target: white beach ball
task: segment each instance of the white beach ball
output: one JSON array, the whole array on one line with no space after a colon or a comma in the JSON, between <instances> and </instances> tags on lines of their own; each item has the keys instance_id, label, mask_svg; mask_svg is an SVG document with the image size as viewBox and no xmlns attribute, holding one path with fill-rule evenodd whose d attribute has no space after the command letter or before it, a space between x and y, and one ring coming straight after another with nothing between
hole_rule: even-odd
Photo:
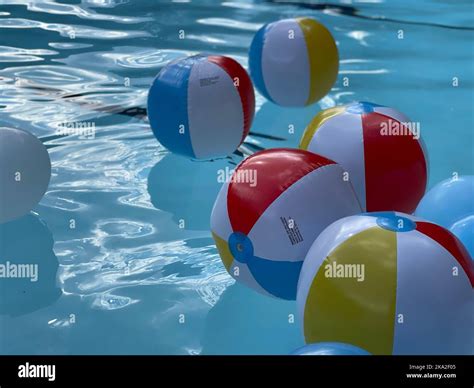
<instances>
[{"instance_id":1,"label":"white beach ball","mask_svg":"<svg viewBox=\"0 0 474 388\"><path fill-rule=\"evenodd\" d=\"M42 198L48 187L51 175L51 164L48 152L40 140L30 133L22 130L4 127L0 127L0 224L20 217L26 214L36 206Z\"/></svg>"}]
</instances>

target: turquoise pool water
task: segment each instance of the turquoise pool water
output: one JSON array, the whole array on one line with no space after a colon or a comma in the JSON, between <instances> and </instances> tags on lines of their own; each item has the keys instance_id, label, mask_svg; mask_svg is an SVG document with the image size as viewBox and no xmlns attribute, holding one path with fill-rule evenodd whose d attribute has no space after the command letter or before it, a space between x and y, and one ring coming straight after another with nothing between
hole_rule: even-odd
<instances>
[{"instance_id":1,"label":"turquoise pool water","mask_svg":"<svg viewBox=\"0 0 474 388\"><path fill-rule=\"evenodd\" d=\"M156 1L88 0L63 2L0 0L0 125L24 128L41 138L50 152L53 168L49 190L33 214L0 226L2 249L8 259L39 263L40 276L36 283L18 281L0 287L0 354L287 354L304 344L294 303L268 298L234 283L222 265L210 235L208 218L220 185L218 172L233 168L242 158L239 154L213 162L194 162L168 153L154 138L146 120L146 95L152 79L168 61L201 51L232 56L247 67L247 50L254 33L262 24L285 17L314 16L328 26L337 40L341 58L339 79L330 94L317 104L304 109L286 109L270 104L257 94L257 111L251 133L241 150L245 153L277 146L296 146L307 122L321 109L356 100L372 101L397 108L419 123L430 158L429 187L453 174L473 174L474 15L472 1L331 1L332 5L260 1ZM69 133L58 133L58 125L69 126Z\"/></svg>"}]
</instances>

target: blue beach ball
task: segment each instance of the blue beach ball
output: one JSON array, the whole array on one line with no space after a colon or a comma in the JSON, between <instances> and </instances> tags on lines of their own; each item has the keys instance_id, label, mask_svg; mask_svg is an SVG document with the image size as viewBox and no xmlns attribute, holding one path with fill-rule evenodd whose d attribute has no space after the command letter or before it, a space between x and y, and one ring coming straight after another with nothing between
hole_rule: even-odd
<instances>
[{"instance_id":1,"label":"blue beach ball","mask_svg":"<svg viewBox=\"0 0 474 388\"><path fill-rule=\"evenodd\" d=\"M298 349L293 352L292 355L323 355L321 356L330 355L370 355L370 353L360 348L353 345L343 343L335 342L323 342L317 343L309 344Z\"/></svg>"}]
</instances>

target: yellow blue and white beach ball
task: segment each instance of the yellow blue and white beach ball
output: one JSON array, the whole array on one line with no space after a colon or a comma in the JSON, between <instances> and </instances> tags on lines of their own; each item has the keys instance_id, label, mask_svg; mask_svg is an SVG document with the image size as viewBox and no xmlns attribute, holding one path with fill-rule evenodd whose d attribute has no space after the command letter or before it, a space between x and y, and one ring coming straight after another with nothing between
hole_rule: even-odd
<instances>
[{"instance_id":1,"label":"yellow blue and white beach ball","mask_svg":"<svg viewBox=\"0 0 474 388\"><path fill-rule=\"evenodd\" d=\"M330 90L337 78L339 65L339 60L337 47L333 37L326 27L314 19L310 18L298 18L294 19L285 19L264 25L256 34L251 44L249 56L249 67L254 84L260 93L269 100L279 105L286 106L304 106L312 104L324 97Z\"/></svg>"}]
</instances>

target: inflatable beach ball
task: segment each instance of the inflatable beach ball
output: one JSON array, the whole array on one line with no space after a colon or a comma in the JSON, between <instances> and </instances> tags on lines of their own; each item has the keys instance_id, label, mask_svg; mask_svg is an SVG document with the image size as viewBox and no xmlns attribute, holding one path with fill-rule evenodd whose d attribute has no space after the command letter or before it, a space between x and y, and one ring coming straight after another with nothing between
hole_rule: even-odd
<instances>
[{"instance_id":1,"label":"inflatable beach ball","mask_svg":"<svg viewBox=\"0 0 474 388\"><path fill-rule=\"evenodd\" d=\"M474 256L474 176L461 176L443 181L438 184L434 187L423 197L416 210L415 214L419 216L439 224L447 228L457 236L464 244L472 256Z\"/></svg>"},{"instance_id":2,"label":"inflatable beach ball","mask_svg":"<svg viewBox=\"0 0 474 388\"><path fill-rule=\"evenodd\" d=\"M235 61L229 57L196 55L169 64L160 71L149 90L147 111L151 127L155 136L162 145L172 152L196 159L207 159L226 156L234 152L248 134L254 116L255 102L253 87L247 72Z\"/></svg>"},{"instance_id":3,"label":"inflatable beach ball","mask_svg":"<svg viewBox=\"0 0 474 388\"><path fill-rule=\"evenodd\" d=\"M226 269L235 279L264 294L287 299L296 299L296 287L302 262L307 251L318 234L330 223L342 217L360 212L360 208L350 183L342 179L343 170L340 166L328 159L306 151L294 149L272 149L259 152L247 158L236 168L229 182L225 183L218 194L211 216L211 229L216 245Z\"/></svg>"},{"instance_id":4,"label":"inflatable beach ball","mask_svg":"<svg viewBox=\"0 0 474 388\"><path fill-rule=\"evenodd\" d=\"M37 205L42 198L48 187L51 175L51 164L48 152L43 144L40 140L30 133L22 130L4 127L0 127L0 223L7 222L25 215Z\"/></svg>"},{"instance_id":5,"label":"inflatable beach ball","mask_svg":"<svg viewBox=\"0 0 474 388\"><path fill-rule=\"evenodd\" d=\"M370 211L400 211L412 214L426 190L428 171L428 161L427 154L420 136L419 126L412 124L406 116L394 109L366 102L359 102L320 111L306 128L300 143L300 148L325 156L339 163L347 171L347 178L351 181L363 209Z\"/></svg>"},{"instance_id":6,"label":"inflatable beach ball","mask_svg":"<svg viewBox=\"0 0 474 388\"><path fill-rule=\"evenodd\" d=\"M285 106L302 106L309 105L319 100L329 92L337 77L339 65L338 51L333 37L327 28L312 18L284 19L265 25L257 32L251 44L249 55L249 66L251 75L255 85L263 96L274 103Z\"/></svg>"},{"instance_id":7,"label":"inflatable beach ball","mask_svg":"<svg viewBox=\"0 0 474 388\"><path fill-rule=\"evenodd\" d=\"M302 347L294 351L291 355L320 355L324 356L335 355L348 355L352 356L363 355L371 355L364 350L350 344L325 342L326 343L321 343L309 344Z\"/></svg>"},{"instance_id":8,"label":"inflatable beach ball","mask_svg":"<svg viewBox=\"0 0 474 388\"><path fill-rule=\"evenodd\" d=\"M440 226L402 213L380 212L352 216L336 221L321 233L309 250L303 265L298 285L297 303L307 343L335 341L352 344L374 354L471 354L473 350L474 304L473 286L474 282L474 266L468 253L462 244L452 233Z\"/></svg>"}]
</instances>

